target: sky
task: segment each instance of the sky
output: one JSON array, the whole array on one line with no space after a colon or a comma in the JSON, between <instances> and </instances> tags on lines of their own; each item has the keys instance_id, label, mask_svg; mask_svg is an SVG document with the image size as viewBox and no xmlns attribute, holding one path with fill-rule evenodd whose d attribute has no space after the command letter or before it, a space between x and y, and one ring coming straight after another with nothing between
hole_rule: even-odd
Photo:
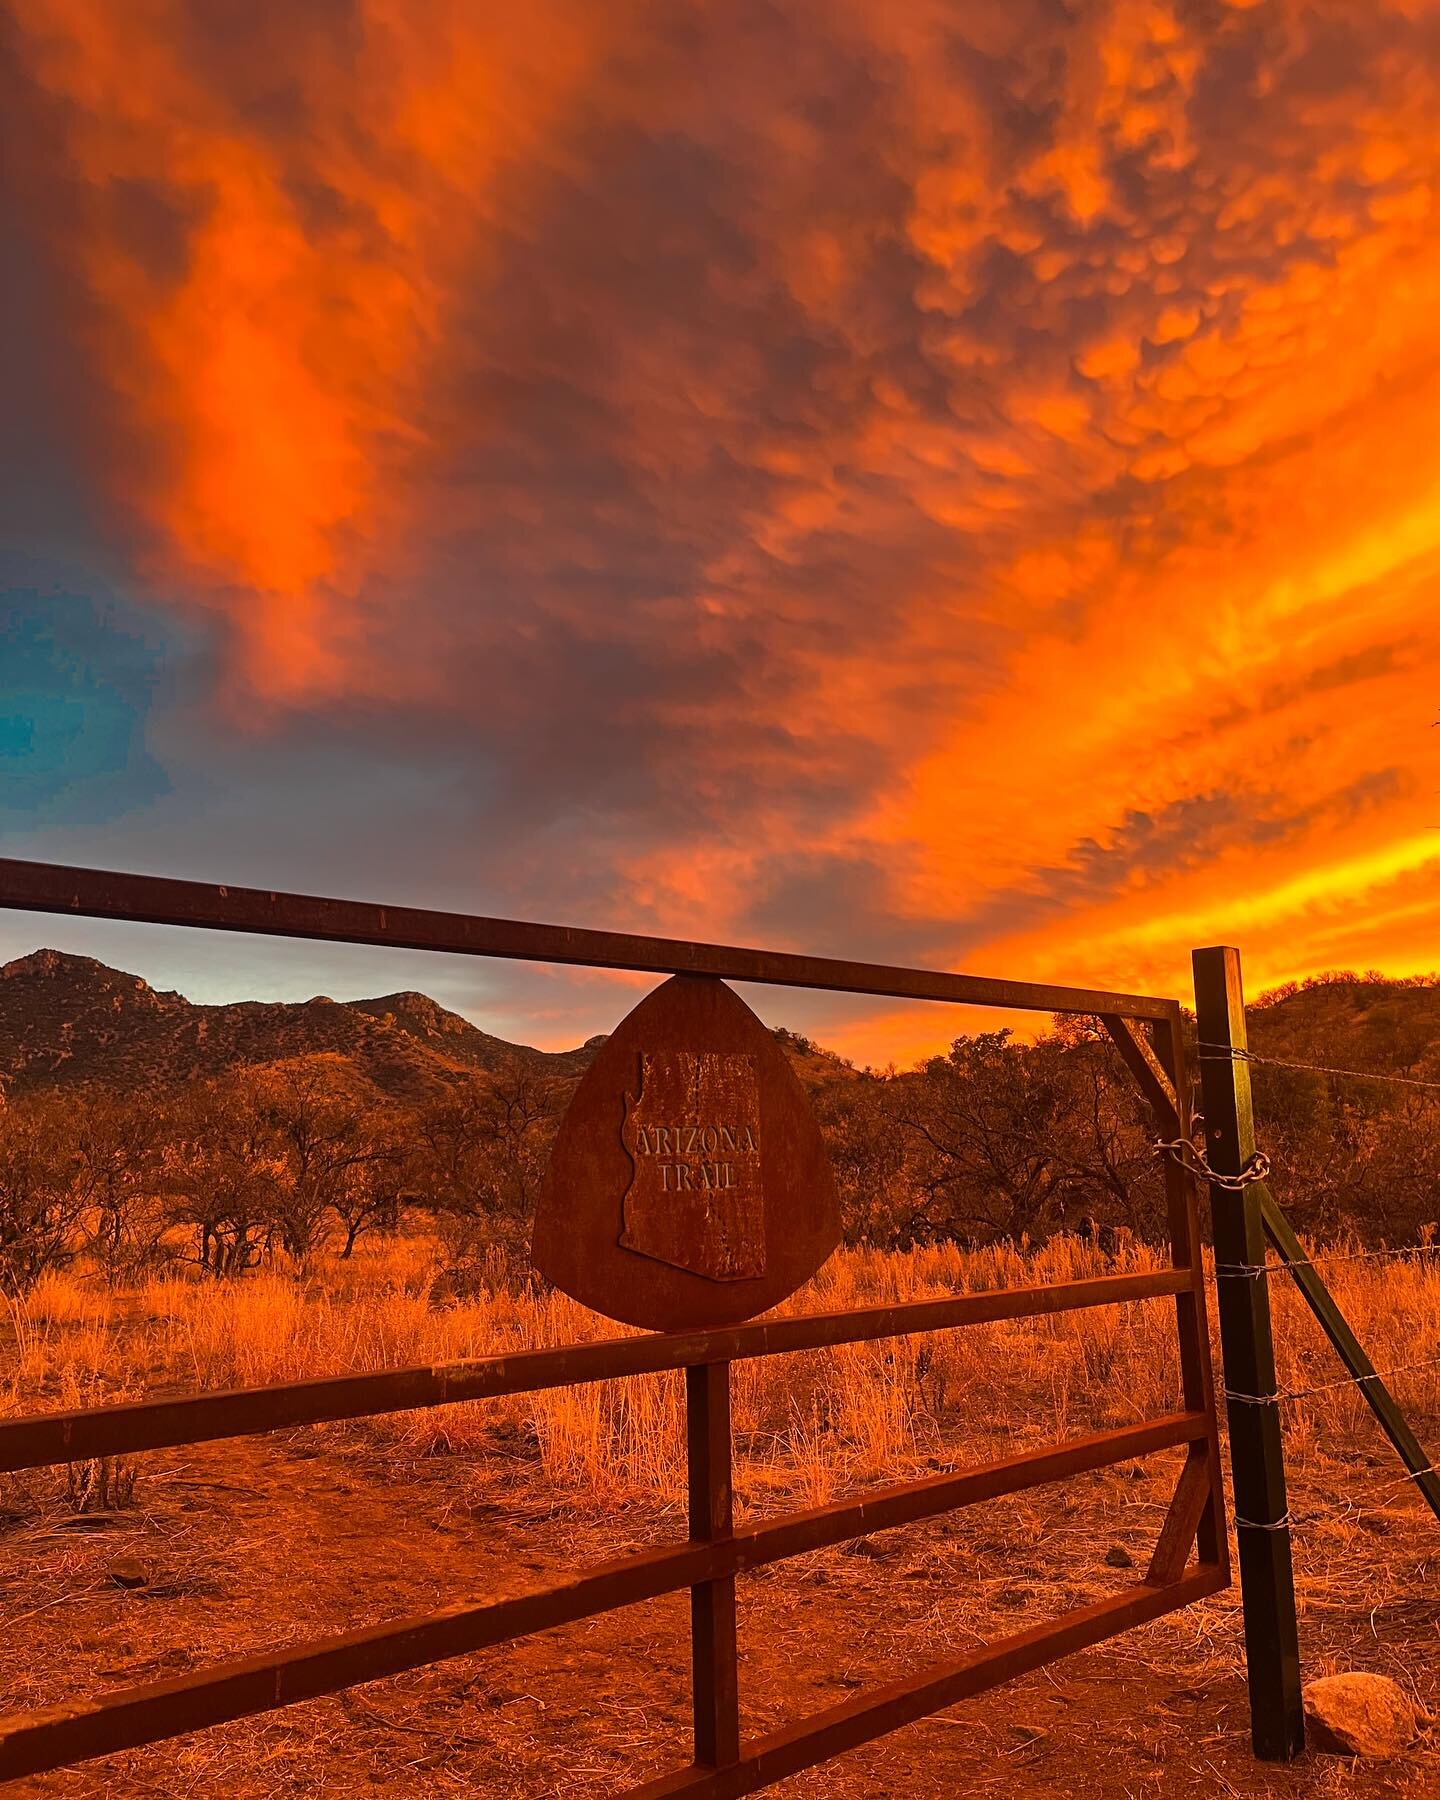
<instances>
[{"instance_id":1,"label":"sky","mask_svg":"<svg viewBox=\"0 0 1440 1800\"><path fill-rule=\"evenodd\" d=\"M1440 860L1440 220L1440 4L1435 0L545 0L494 9L459 0L23 0L0 33L0 466L0 854L1187 997L1191 946L1237 942L1252 991L1323 969L1432 970ZM0 914L0 959L48 943L97 955L203 1000L424 989L502 1035L557 1048L611 1027L648 983L638 978ZM785 992L759 1008L863 1061L905 1063L948 1042L955 1012Z\"/></svg>"}]
</instances>

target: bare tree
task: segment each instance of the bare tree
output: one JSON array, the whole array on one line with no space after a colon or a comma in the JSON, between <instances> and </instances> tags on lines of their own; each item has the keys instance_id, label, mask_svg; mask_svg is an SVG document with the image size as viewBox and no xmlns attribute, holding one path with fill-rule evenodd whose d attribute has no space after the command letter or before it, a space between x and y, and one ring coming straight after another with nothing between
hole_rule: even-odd
<instances>
[{"instance_id":1,"label":"bare tree","mask_svg":"<svg viewBox=\"0 0 1440 1800\"><path fill-rule=\"evenodd\" d=\"M329 1203L345 1234L339 1255L348 1261L360 1236L373 1231L393 1232L398 1228L406 1167L403 1141L398 1130L381 1125L368 1157L344 1170Z\"/></svg>"},{"instance_id":2,"label":"bare tree","mask_svg":"<svg viewBox=\"0 0 1440 1800\"><path fill-rule=\"evenodd\" d=\"M254 1081L241 1075L194 1086L180 1096L173 1114L172 1135L166 1147L166 1184L171 1197L171 1221L195 1228L197 1261L214 1275L241 1275L260 1261L267 1235L276 1229L285 1178L284 1151L254 1092Z\"/></svg>"},{"instance_id":3,"label":"bare tree","mask_svg":"<svg viewBox=\"0 0 1440 1800\"><path fill-rule=\"evenodd\" d=\"M345 1207L356 1220L344 1253L349 1256L366 1214L353 1211L353 1202L364 1192L356 1173L389 1153L374 1142L364 1106L344 1086L341 1058L311 1057L269 1069L255 1082L255 1103L260 1119L273 1135L281 1160L273 1231L288 1254L303 1263L322 1242L327 1217Z\"/></svg>"},{"instance_id":4,"label":"bare tree","mask_svg":"<svg viewBox=\"0 0 1440 1800\"><path fill-rule=\"evenodd\" d=\"M1053 1038L1022 1049L1011 1043L1008 1029L957 1039L947 1057L932 1059L908 1094L901 1118L922 1148L918 1175L924 1198L917 1210L917 1235L1008 1236L1017 1239L1057 1220L1067 1172L1057 1139L1071 1123L1076 1104L1073 1086L1063 1078L1064 1047Z\"/></svg>"},{"instance_id":5,"label":"bare tree","mask_svg":"<svg viewBox=\"0 0 1440 1800\"><path fill-rule=\"evenodd\" d=\"M81 1224L90 1198L67 1141L65 1106L53 1099L0 1107L0 1285L14 1297L28 1293L43 1273L69 1262L79 1248Z\"/></svg>"},{"instance_id":6,"label":"bare tree","mask_svg":"<svg viewBox=\"0 0 1440 1800\"><path fill-rule=\"evenodd\" d=\"M157 1192L164 1163L163 1130L155 1103L147 1096L133 1096L97 1087L78 1099L71 1114L71 1137L81 1182L90 1208L86 1246L112 1285L150 1266L158 1256L167 1220Z\"/></svg>"},{"instance_id":7,"label":"bare tree","mask_svg":"<svg viewBox=\"0 0 1440 1800\"><path fill-rule=\"evenodd\" d=\"M452 1260L468 1257L488 1242L514 1246L534 1209L567 1083L544 1080L523 1072L458 1085L420 1109L409 1171L416 1199L435 1214Z\"/></svg>"}]
</instances>

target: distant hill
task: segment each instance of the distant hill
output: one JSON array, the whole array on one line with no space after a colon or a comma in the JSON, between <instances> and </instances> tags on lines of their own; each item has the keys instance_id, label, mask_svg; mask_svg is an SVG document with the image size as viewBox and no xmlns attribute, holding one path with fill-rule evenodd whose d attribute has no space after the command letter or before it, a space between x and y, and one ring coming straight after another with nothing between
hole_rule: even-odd
<instances>
[{"instance_id":1,"label":"distant hill","mask_svg":"<svg viewBox=\"0 0 1440 1800\"><path fill-rule=\"evenodd\" d=\"M1421 1079L1440 1078L1440 983L1428 976L1397 980L1345 972L1318 977L1264 994L1246 1010L1250 1044L1257 1055L1355 1070L1404 1074Z\"/></svg>"},{"instance_id":2,"label":"distant hill","mask_svg":"<svg viewBox=\"0 0 1440 1800\"><path fill-rule=\"evenodd\" d=\"M421 1097L468 1075L528 1071L549 1076L576 1076L587 1066L602 1039L568 1052L551 1054L493 1037L421 993L407 992L347 1003L320 997L301 1003L247 1001L215 1006L196 1005L178 993L157 991L141 978L88 958L44 948L0 967L0 1090L13 1096L77 1084L121 1085L133 1091L163 1088L191 1079L318 1054L341 1058L351 1077L391 1097Z\"/></svg>"},{"instance_id":3,"label":"distant hill","mask_svg":"<svg viewBox=\"0 0 1440 1800\"><path fill-rule=\"evenodd\" d=\"M854 1082L860 1077L853 1064L804 1036L782 1027L775 1029L773 1034L804 1089L813 1097L820 1091L836 1083Z\"/></svg>"},{"instance_id":4,"label":"distant hill","mask_svg":"<svg viewBox=\"0 0 1440 1800\"><path fill-rule=\"evenodd\" d=\"M91 958L43 948L0 967L0 1094L19 1096L74 1085L115 1085L141 1091L170 1087L186 1080L317 1056L335 1059L331 1069L350 1086L398 1099L419 1099L467 1077L522 1072L574 1079L589 1065L604 1037L568 1051L552 1054L492 1036L419 991L341 1002L320 996L302 1003L248 1001L205 1007ZM1260 1056L1440 1079L1440 983L1430 979L1393 980L1348 974L1322 977L1263 995L1247 1009L1251 1046ZM782 1029L775 1034L803 1085L813 1096L859 1079L853 1066L803 1036Z\"/></svg>"}]
</instances>

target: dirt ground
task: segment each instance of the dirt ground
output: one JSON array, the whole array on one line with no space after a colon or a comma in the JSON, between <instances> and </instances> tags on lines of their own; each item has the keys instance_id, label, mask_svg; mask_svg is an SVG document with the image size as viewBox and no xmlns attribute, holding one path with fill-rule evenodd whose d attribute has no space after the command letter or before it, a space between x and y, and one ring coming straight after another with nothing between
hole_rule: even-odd
<instances>
[{"instance_id":1,"label":"dirt ground","mask_svg":"<svg viewBox=\"0 0 1440 1800\"><path fill-rule=\"evenodd\" d=\"M329 1429L152 1454L131 1508L97 1521L52 1509L12 1519L0 1536L0 1673L7 1711L160 1679L216 1659L425 1610L465 1595L495 1595L684 1531L677 1516L639 1510L595 1519L553 1505L523 1454L399 1461L357 1433ZM609 1795L688 1757L688 1606L682 1594L286 1710L9 1786L15 1796ZM1257 1765L1249 1754L1238 1591L1234 1589L927 1720L770 1790L788 1796L1093 1796L1101 1800L1195 1796L1440 1796L1440 1732L1401 1761L1367 1766L1313 1753L1288 1769ZM742 1706L750 1734L1117 1588L1142 1568L1173 1485L1175 1458L1161 1458L775 1566L741 1579ZM1387 1489L1396 1467L1366 1449L1320 1464L1292 1481L1306 1672L1354 1668L1390 1673L1440 1713L1439 1526L1414 1497ZM146 1584L122 1589L111 1572L133 1558ZM1111 1566L1123 1549L1137 1571Z\"/></svg>"}]
</instances>

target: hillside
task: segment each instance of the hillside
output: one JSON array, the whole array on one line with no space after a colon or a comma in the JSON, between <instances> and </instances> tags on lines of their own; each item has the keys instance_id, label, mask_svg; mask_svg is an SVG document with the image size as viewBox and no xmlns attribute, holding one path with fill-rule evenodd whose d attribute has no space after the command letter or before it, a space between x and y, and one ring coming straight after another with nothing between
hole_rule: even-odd
<instances>
[{"instance_id":1,"label":"hillside","mask_svg":"<svg viewBox=\"0 0 1440 1800\"><path fill-rule=\"evenodd\" d=\"M1320 977L1264 995L1247 1009L1251 1048L1260 1055L1315 1064L1428 1078L1440 1076L1440 984L1430 977L1395 980L1347 973Z\"/></svg>"},{"instance_id":2,"label":"hillside","mask_svg":"<svg viewBox=\"0 0 1440 1800\"><path fill-rule=\"evenodd\" d=\"M593 1054L596 1043L554 1055L493 1037L422 994L406 992L348 1003L319 996L303 1003L252 1001L203 1006L93 959L44 948L0 967L0 1091L13 1095L94 1082L142 1091L166 1088L194 1076L211 1077L237 1067L257 1067L305 1055L324 1054L342 1059L352 1077L391 1097L424 1096L467 1074L524 1071L555 1076L578 1075Z\"/></svg>"},{"instance_id":3,"label":"hillside","mask_svg":"<svg viewBox=\"0 0 1440 1800\"><path fill-rule=\"evenodd\" d=\"M301 1003L249 1001L203 1006L91 958L43 948L0 967L0 1092L14 1096L89 1083L146 1091L220 1073L318 1054L339 1059L350 1085L368 1086L390 1097L422 1098L467 1075L525 1072L562 1078L580 1075L603 1038L565 1052L549 1053L494 1037L416 990L339 1003L322 995ZM1251 1046L1260 1055L1366 1070L1440 1077L1440 986L1429 980L1398 981L1346 975L1325 977L1262 996L1248 1009ZM850 1065L805 1037L783 1030L776 1034L802 1083L811 1094L858 1079Z\"/></svg>"}]
</instances>

